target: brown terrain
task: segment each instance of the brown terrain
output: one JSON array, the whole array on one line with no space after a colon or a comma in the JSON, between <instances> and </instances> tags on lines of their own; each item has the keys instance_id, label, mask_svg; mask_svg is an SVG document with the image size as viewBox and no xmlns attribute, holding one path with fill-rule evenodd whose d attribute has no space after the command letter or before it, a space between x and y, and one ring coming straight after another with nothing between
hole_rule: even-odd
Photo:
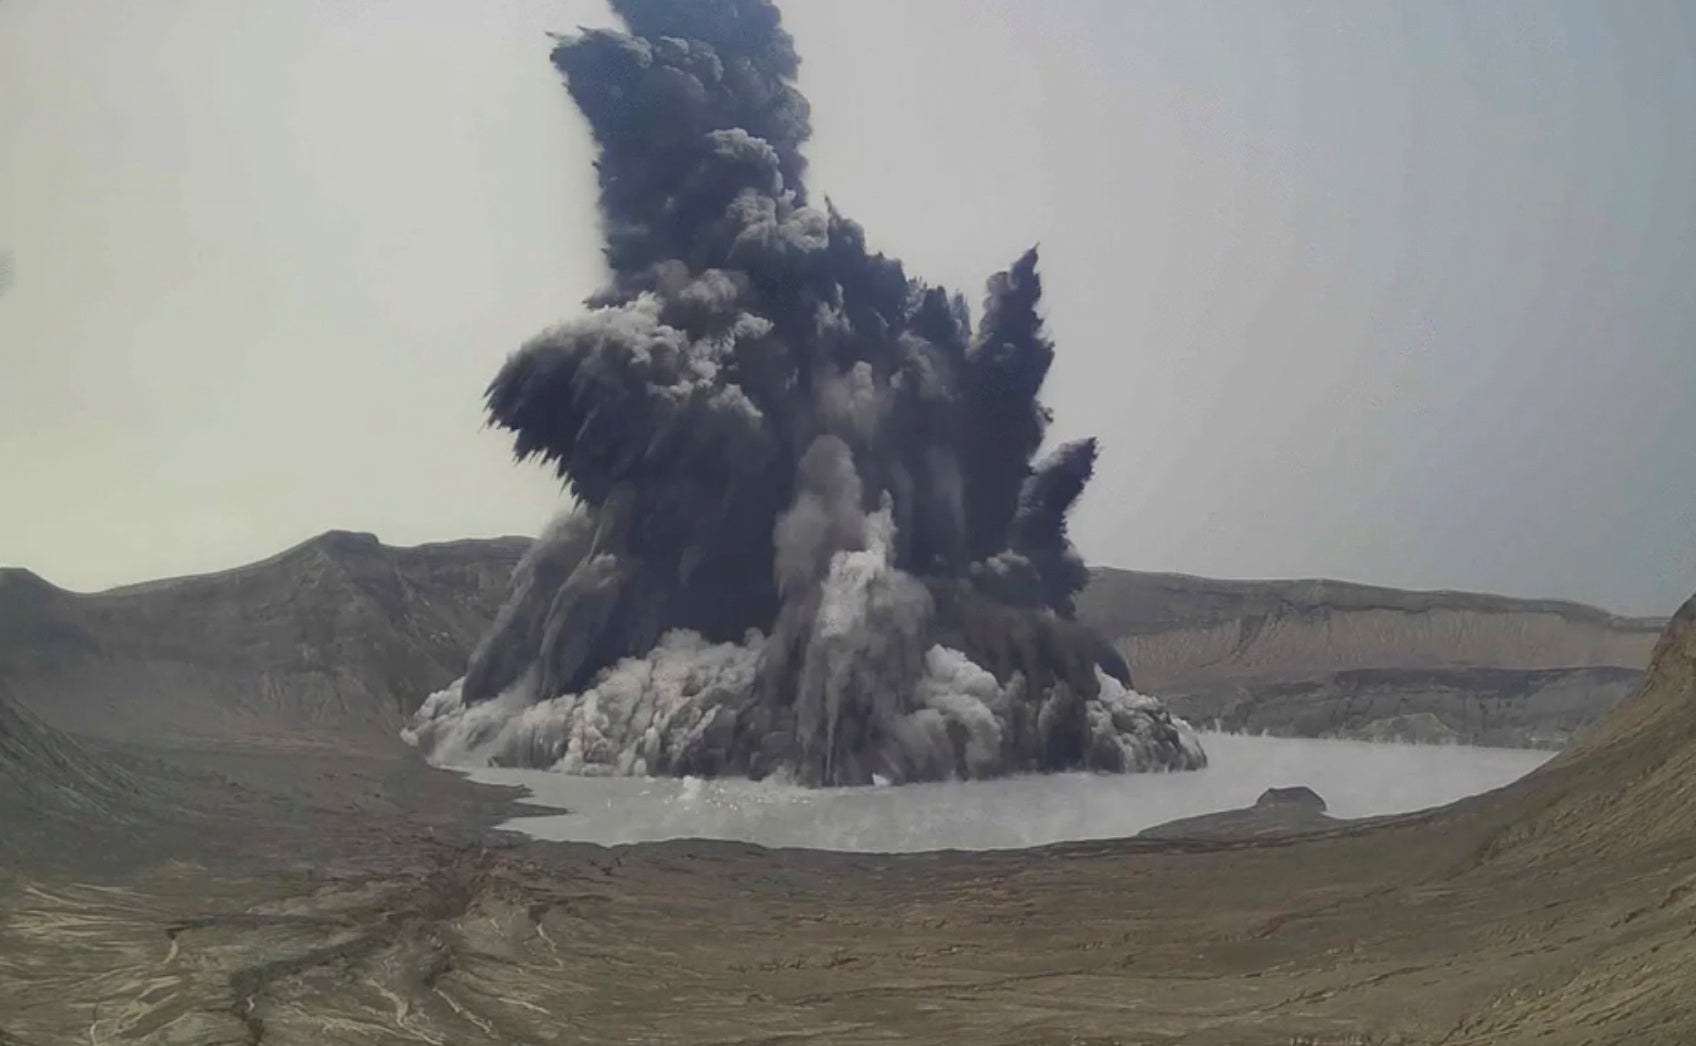
<instances>
[{"instance_id":1,"label":"brown terrain","mask_svg":"<svg viewBox=\"0 0 1696 1046\"><path fill-rule=\"evenodd\" d=\"M1133 667L1139 688L1158 695L1192 722L1240 732L1560 748L1635 689L1666 620L1620 617L1582 604L1456 592L1416 592L1333 581L1226 581L1182 575L1097 569L1079 602L1080 613L1108 635Z\"/></svg>"},{"instance_id":2,"label":"brown terrain","mask_svg":"<svg viewBox=\"0 0 1696 1046\"><path fill-rule=\"evenodd\" d=\"M508 576L529 542L525 539L470 540L407 548L384 547L373 535L332 531L258 563L219 573L147 583L90 595L66 592L25 570L0 569L0 685L9 681L17 698L47 725L97 738L169 745L251 741L358 750L390 741L424 696L461 674L468 652L505 598Z\"/></svg>"},{"instance_id":3,"label":"brown terrain","mask_svg":"<svg viewBox=\"0 0 1696 1046\"><path fill-rule=\"evenodd\" d=\"M385 547L369 534L329 532L270 559L222 573L154 582L88 595L67 592L26 571L0 568L0 681L10 680L20 700L48 724L89 737L181 744L244 738L354 749L391 738L418 701L462 672L467 653L498 608L526 538L469 540L408 548ZM1665 620L1619 617L1580 604L1449 592L1420 593L1327 581L1233 581L1099 568L1080 600L1080 614L1111 638L1135 670L1136 683L1199 725L1256 733L1440 741L1559 748L1635 688Z\"/></svg>"},{"instance_id":4,"label":"brown terrain","mask_svg":"<svg viewBox=\"0 0 1696 1046\"><path fill-rule=\"evenodd\" d=\"M227 1043L861 1042L1326 1044L1696 1042L1696 600L1668 622L1633 693L1541 770L1509 788L1437 811L1365 825L1331 821L1302 794L1272 795L1258 815L1163 827L1150 838L990 854L840 855L696 841L612 848L529 843L489 830L507 814L510 796L425 767L393 737L404 712L452 675L494 606L521 541L386 549L368 537L332 534L243 570L89 596L65 593L20 570L0 578L0 1044ZM1633 624L1589 626L1557 610L1518 629L1551 660L1628 658ZM1442 595L1424 613L1435 619L1408 635L1468 634L1467 657L1501 657L1517 627ZM1384 607L1366 607L1351 644L1391 631ZM1214 648L1194 638L1214 626L1174 626L1171 650ZM1181 657L1137 670L1146 688ZM1323 648L1288 623L1291 651Z\"/></svg>"}]
</instances>

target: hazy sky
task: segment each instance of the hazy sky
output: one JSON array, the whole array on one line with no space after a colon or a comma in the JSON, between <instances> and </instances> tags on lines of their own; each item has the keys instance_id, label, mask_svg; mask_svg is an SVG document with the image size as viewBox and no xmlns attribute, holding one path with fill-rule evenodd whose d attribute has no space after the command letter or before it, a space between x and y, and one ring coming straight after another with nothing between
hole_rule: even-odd
<instances>
[{"instance_id":1,"label":"hazy sky","mask_svg":"<svg viewBox=\"0 0 1696 1046\"><path fill-rule=\"evenodd\" d=\"M1093 562L1227 576L1314 576L1579 598L1623 611L1667 613L1696 587L1696 394L1696 8L1687 3L1135 3L1128 0L788 0L816 125L810 180L916 273L979 294L984 277L1039 240L1059 358L1046 389L1060 437L1099 434L1104 458L1073 529ZM10 286L0 298L0 558L79 590L238 564L333 527L374 531L391 544L537 530L561 499L541 469L511 465L505 436L481 429L480 392L509 350L570 313L600 279L588 138L547 60L547 31L611 23L601 3L431 0L0 0L0 256L10 255Z\"/></svg>"}]
</instances>

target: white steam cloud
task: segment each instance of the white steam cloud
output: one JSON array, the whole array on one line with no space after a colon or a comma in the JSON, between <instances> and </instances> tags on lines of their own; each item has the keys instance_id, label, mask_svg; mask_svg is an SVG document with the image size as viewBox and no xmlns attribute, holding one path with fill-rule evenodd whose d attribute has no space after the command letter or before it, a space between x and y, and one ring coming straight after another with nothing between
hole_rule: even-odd
<instances>
[{"instance_id":1,"label":"white steam cloud","mask_svg":"<svg viewBox=\"0 0 1696 1046\"><path fill-rule=\"evenodd\" d=\"M732 709L749 699L756 685L764 637L751 632L743 644L711 644L693 632L673 631L643 657L625 659L603 673L586 691L537 701L531 675L491 701L466 704L459 680L428 698L401 736L437 765L453 767L529 767L587 776L648 776L708 755L731 725ZM875 782L947 779L949 767L965 766L965 778L996 776L1002 765L1009 720L1025 683L1018 676L1006 687L959 651L935 644L925 652L919 682L908 707L886 710L891 727L878 748L884 767L906 775L874 774ZM1126 689L1102 672L1099 697L1085 704L1093 740L1121 747L1127 767L1153 770L1172 765L1165 731L1175 726L1186 754L1198 766L1205 762L1196 732L1184 721L1159 715L1158 701ZM853 647L820 663L841 666L838 679L822 678L812 693L813 714L833 722L843 717L842 703L869 693L854 683L866 674L868 650ZM864 575L856 570L856 554L843 554L840 573L847 591L863 591ZM821 641L886 633L855 628L832 629L830 615L821 613ZM775 781L796 780L796 767L778 766L772 776ZM852 618L863 606L840 611ZM825 725L820 733L832 737L835 728Z\"/></svg>"}]
</instances>

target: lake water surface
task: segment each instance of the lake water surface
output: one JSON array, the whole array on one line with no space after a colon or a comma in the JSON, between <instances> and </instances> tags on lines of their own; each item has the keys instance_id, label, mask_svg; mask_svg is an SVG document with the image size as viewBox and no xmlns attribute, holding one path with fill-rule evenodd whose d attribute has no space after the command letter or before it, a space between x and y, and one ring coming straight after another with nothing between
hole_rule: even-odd
<instances>
[{"instance_id":1,"label":"lake water surface","mask_svg":"<svg viewBox=\"0 0 1696 1046\"><path fill-rule=\"evenodd\" d=\"M740 779L590 778L538 770L478 769L467 772L477 781L525 786L531 793L526 802L559 812L516 817L505 826L537 838L615 844L683 838L738 840L767 846L872 852L1019 848L1069 840L1127 837L1166 821L1252 805L1267 787L1307 785L1324 797L1333 816L1351 818L1413 811L1438 806L1511 783L1553 756L1545 751L1201 734L1211 765L1202 771L1165 774L1101 775L1082 773L1025 776L985 781L816 790Z\"/></svg>"}]
</instances>

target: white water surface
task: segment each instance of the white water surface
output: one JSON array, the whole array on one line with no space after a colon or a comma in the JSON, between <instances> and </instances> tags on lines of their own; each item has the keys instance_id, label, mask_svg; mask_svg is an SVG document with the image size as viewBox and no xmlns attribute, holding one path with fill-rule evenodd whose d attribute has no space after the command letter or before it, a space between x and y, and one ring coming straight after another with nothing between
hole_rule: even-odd
<instances>
[{"instance_id":1,"label":"white water surface","mask_svg":"<svg viewBox=\"0 0 1696 1046\"><path fill-rule=\"evenodd\" d=\"M1073 840L1127 837L1166 821L1252 805L1266 788L1305 785L1322 795L1332 816L1350 818L1409 812L1439 806L1508 784L1550 759L1552 752L1453 745L1411 745L1202 733L1211 765L1201 771L1112 775L1073 773L887 787L815 789L741 779L586 777L543 770L480 768L464 771L477 782L524 786L531 794L522 802L563 812L513 818L504 826L536 838L612 845L682 838L737 840L761 845L864 852L1009 849Z\"/></svg>"}]
</instances>

